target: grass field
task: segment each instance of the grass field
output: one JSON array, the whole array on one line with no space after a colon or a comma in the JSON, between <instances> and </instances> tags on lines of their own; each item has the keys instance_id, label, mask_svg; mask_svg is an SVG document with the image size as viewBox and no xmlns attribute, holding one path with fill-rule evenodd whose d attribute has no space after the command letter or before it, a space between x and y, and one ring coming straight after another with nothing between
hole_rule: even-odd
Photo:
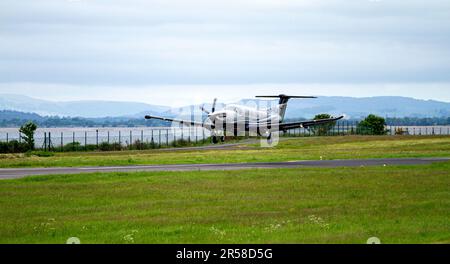
<instances>
[{"instance_id":1,"label":"grass field","mask_svg":"<svg viewBox=\"0 0 450 264\"><path fill-rule=\"evenodd\" d=\"M14 180L0 180L0 243L64 243L70 237L79 237L83 243L365 243L369 237L377 236L385 243L450 243L450 162L429 165L318 169L314 168L222 171L114 173L71 175L37 176ZM395 157L450 157L450 136L406 136L386 137L364 136L332 137L299 138L284 140L275 148L260 148L255 144L245 144L228 149L200 150L99 152L58 153L50 157L15 155L0 155L0 167L104 166L111 165L250 162L305 160L312 159L384 158Z\"/></svg>"},{"instance_id":2,"label":"grass field","mask_svg":"<svg viewBox=\"0 0 450 264\"><path fill-rule=\"evenodd\" d=\"M227 163L250 162L286 161L301 160L336 159L414 157L450 157L450 136L337 136L335 137L323 137L297 138L281 141L277 147L271 148L260 148L258 144L246 144L230 149L162 151L157 150L145 151L95 152L57 153L52 157L42 157L32 156L28 157L23 154L8 154L0 155L0 168L15 167L53 167L76 166L101 166L124 165L153 164L179 164L202 163Z\"/></svg>"},{"instance_id":3,"label":"grass field","mask_svg":"<svg viewBox=\"0 0 450 264\"><path fill-rule=\"evenodd\" d=\"M377 236L385 243L450 243L450 162L419 166L377 167L328 169L288 169L199 172L120 173L42 176L0 181L0 243L64 243L70 237L79 237L83 243L365 243L369 237Z\"/></svg>"}]
</instances>

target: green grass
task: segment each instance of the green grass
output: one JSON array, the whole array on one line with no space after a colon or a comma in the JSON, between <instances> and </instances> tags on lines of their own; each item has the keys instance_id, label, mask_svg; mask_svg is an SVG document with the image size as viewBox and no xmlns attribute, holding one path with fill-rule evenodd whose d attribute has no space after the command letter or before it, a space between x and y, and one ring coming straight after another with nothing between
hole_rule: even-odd
<instances>
[{"instance_id":1,"label":"green grass","mask_svg":"<svg viewBox=\"0 0 450 264\"><path fill-rule=\"evenodd\" d=\"M262 148L257 144L247 144L229 149L191 150L164 151L158 150L140 151L104 152L91 152L57 153L51 157L26 156L19 154L12 154L0 155L0 168L17 167L55 167L78 166L101 166L151 164L180 164L203 163L229 163L252 162L287 161L300 160L335 159L376 158L413 157L450 157L450 136L337 136L333 137L320 137L283 139L277 147L271 148Z\"/></svg>"},{"instance_id":2,"label":"green grass","mask_svg":"<svg viewBox=\"0 0 450 264\"><path fill-rule=\"evenodd\" d=\"M67 238L75 236L80 238L83 243L365 243L369 237L377 236L385 243L450 243L450 162L431 165L326 169L285 169L200 172L154 172L40 176L21 179L0 181L0 243L65 243ZM360 144L374 144L374 142L361 142Z\"/></svg>"}]
</instances>

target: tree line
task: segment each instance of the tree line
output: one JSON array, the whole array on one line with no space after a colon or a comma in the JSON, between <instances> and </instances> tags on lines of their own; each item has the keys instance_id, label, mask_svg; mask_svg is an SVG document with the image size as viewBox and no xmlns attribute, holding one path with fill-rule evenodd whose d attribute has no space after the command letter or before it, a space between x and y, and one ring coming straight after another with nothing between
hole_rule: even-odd
<instances>
[{"instance_id":1,"label":"tree line","mask_svg":"<svg viewBox=\"0 0 450 264\"><path fill-rule=\"evenodd\" d=\"M25 113L14 111L4 110L0 112L0 127L19 127L26 122L31 121L40 127L48 128L51 127L167 127L172 125L168 122L157 120L146 120L142 118L111 117L99 118L66 117L50 116L42 116L32 113ZM387 125L394 126L420 126L443 125L450 125L450 117L438 117L422 118L414 117L388 118L385 119ZM293 119L288 119L285 121L299 121L306 120L306 118L297 118ZM351 119L350 122L358 122L362 119Z\"/></svg>"}]
</instances>

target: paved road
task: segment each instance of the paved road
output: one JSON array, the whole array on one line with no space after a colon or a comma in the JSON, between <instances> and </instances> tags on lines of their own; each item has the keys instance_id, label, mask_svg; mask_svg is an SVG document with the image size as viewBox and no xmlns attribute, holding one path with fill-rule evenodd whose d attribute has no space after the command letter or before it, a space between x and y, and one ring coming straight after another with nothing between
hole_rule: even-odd
<instances>
[{"instance_id":1,"label":"paved road","mask_svg":"<svg viewBox=\"0 0 450 264\"><path fill-rule=\"evenodd\" d=\"M233 170L259 168L290 168L313 167L325 168L336 167L352 167L369 166L410 165L429 164L435 162L441 162L450 161L450 158L405 158L401 159L369 159L347 160L324 160L285 162L249 163L227 164L197 164L175 165L151 165L129 166L99 167L77 167L55 168L29 168L7 169L0 169L0 179L11 179L37 175L72 174L102 172L125 172L148 171L179 171L222 170Z\"/></svg>"}]
</instances>

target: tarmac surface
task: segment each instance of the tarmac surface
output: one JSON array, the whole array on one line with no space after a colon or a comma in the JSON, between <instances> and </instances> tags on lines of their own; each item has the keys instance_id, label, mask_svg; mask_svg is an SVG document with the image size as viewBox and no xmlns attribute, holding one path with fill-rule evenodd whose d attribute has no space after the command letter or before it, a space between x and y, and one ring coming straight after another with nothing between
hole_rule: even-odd
<instances>
[{"instance_id":1,"label":"tarmac surface","mask_svg":"<svg viewBox=\"0 0 450 264\"><path fill-rule=\"evenodd\" d=\"M285 162L244 163L220 164L190 164L168 165L140 165L136 166L86 167L72 167L32 168L16 168L0 169L0 179L13 179L39 175L51 175L74 174L86 173L109 172L114 172L165 171L210 171L233 170L249 169L296 168L300 169L306 167L326 168L349 167L374 166L412 165L430 164L436 162L443 162L450 161L450 158L396 158L392 159L363 159L341 160L312 160Z\"/></svg>"}]
</instances>

